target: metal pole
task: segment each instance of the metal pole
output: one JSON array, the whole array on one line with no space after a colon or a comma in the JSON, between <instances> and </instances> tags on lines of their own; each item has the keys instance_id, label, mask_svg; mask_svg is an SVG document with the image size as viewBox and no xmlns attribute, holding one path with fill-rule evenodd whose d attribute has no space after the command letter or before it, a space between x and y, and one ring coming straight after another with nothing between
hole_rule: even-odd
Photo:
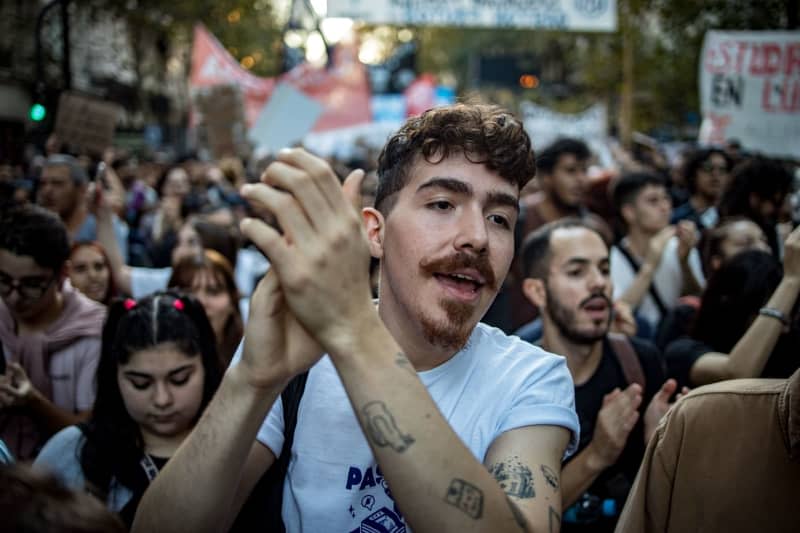
<instances>
[{"instance_id":1,"label":"metal pole","mask_svg":"<svg viewBox=\"0 0 800 533\"><path fill-rule=\"evenodd\" d=\"M68 6L70 0L61 0L62 35L62 73L65 91L71 89L71 63L70 30Z\"/></svg>"},{"instance_id":2,"label":"metal pole","mask_svg":"<svg viewBox=\"0 0 800 533\"><path fill-rule=\"evenodd\" d=\"M45 81L44 78L44 70L42 54L41 32L45 15L50 9L59 4L62 0L52 0L42 8L37 16L35 31L35 60L36 74L35 72L37 90L44 88Z\"/></svg>"}]
</instances>

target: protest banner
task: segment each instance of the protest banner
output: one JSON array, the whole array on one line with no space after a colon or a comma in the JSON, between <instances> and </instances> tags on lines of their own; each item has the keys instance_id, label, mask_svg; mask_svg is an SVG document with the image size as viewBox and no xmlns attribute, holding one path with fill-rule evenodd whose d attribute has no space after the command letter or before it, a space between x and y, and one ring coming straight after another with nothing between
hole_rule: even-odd
<instances>
[{"instance_id":1,"label":"protest banner","mask_svg":"<svg viewBox=\"0 0 800 533\"><path fill-rule=\"evenodd\" d=\"M351 18L373 24L474 26L493 27L538 28L578 31L612 32L617 30L617 0L437 0L327 0L327 16Z\"/></svg>"},{"instance_id":2,"label":"protest banner","mask_svg":"<svg viewBox=\"0 0 800 533\"><path fill-rule=\"evenodd\" d=\"M700 143L721 145L728 139L738 139L745 149L773 156L800 159L800 32L767 31L759 32L731 32L711 31L706 34L699 67L701 113L703 117L699 138Z\"/></svg>"},{"instance_id":3,"label":"protest banner","mask_svg":"<svg viewBox=\"0 0 800 533\"><path fill-rule=\"evenodd\" d=\"M323 112L314 125L314 131L322 131L361 124L370 121L370 91L366 70L358 60L355 44L339 43L333 49L332 67L328 68L315 68L305 62L282 76L274 78L259 77L242 68L239 64L205 27L199 24L195 28L192 55L192 66L189 83L191 92L219 85L236 85L241 92L244 105L244 118L247 129L254 127L262 109L271 96L278 82L286 82L323 105Z\"/></svg>"},{"instance_id":4,"label":"protest banner","mask_svg":"<svg viewBox=\"0 0 800 533\"><path fill-rule=\"evenodd\" d=\"M602 166L607 167L613 166L613 158L610 151L607 132L607 112L605 106L601 104L597 104L580 113L574 114L561 113L530 102L524 102L519 106L525 129L531 138L536 152L540 151L545 148L559 137L571 137L583 140L598 157Z\"/></svg>"},{"instance_id":5,"label":"protest banner","mask_svg":"<svg viewBox=\"0 0 800 533\"><path fill-rule=\"evenodd\" d=\"M102 155L104 150L112 145L116 126L122 110L119 105L70 92L64 92L60 96L54 131L58 138L65 142L73 148L83 150L95 155Z\"/></svg>"}]
</instances>

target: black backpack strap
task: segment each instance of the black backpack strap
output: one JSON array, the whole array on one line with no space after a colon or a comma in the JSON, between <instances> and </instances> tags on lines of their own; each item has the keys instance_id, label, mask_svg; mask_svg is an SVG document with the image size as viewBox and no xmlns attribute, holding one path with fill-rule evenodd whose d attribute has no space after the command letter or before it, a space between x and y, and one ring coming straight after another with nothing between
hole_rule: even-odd
<instances>
[{"instance_id":1,"label":"black backpack strap","mask_svg":"<svg viewBox=\"0 0 800 533\"><path fill-rule=\"evenodd\" d=\"M247 532L251 531L285 533L285 527L282 520L282 505L284 482L288 469L296 426L299 406L307 381L308 371L294 377L288 384L281 394L284 424L284 441L282 449L275 462L257 483L230 531L237 532Z\"/></svg>"},{"instance_id":2,"label":"black backpack strap","mask_svg":"<svg viewBox=\"0 0 800 533\"><path fill-rule=\"evenodd\" d=\"M668 312L668 308L664 303L655 286L655 280L653 279L649 286L648 291L660 313L661 317L665 317ZM632 255L624 244L620 243L617 248L623 255L629 263L634 272L638 273L640 269L640 264Z\"/></svg>"},{"instance_id":3,"label":"black backpack strap","mask_svg":"<svg viewBox=\"0 0 800 533\"><path fill-rule=\"evenodd\" d=\"M629 338L621 333L609 332L607 335L608 340L617 359L622 369L626 381L629 385L635 383L639 384L642 388L643 393L646 389L646 378L641 363Z\"/></svg>"}]
</instances>

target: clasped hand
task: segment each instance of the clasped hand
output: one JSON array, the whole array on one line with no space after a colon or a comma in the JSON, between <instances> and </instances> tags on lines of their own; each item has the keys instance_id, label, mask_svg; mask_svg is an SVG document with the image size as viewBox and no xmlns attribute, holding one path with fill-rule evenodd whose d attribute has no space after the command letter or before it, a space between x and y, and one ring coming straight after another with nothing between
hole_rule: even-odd
<instances>
[{"instance_id":1,"label":"clasped hand","mask_svg":"<svg viewBox=\"0 0 800 533\"><path fill-rule=\"evenodd\" d=\"M260 283L253 296L246 335L243 363L263 369L263 379L268 382L277 372L283 380L312 366L322 349L332 354L346 349L358 333L358 326L376 315L371 300L368 271L369 251L365 232L355 206L359 205L359 192L363 171L355 171L349 175L343 187L326 162L301 149L283 150L261 177L261 183L243 186L242 195L250 202L274 215L282 231L256 219L245 219L242 224L242 232L262 250L271 262L271 271Z\"/></svg>"}]
</instances>

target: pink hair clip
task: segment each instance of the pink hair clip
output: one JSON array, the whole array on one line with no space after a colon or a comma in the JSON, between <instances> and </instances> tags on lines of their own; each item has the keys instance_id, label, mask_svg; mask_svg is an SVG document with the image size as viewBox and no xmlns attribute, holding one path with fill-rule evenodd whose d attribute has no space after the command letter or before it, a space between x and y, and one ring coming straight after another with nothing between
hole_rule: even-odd
<instances>
[{"instance_id":1,"label":"pink hair clip","mask_svg":"<svg viewBox=\"0 0 800 533\"><path fill-rule=\"evenodd\" d=\"M176 299L175 301L174 299L173 305L177 310L182 311L184 310L184 304L180 299Z\"/></svg>"},{"instance_id":2,"label":"pink hair clip","mask_svg":"<svg viewBox=\"0 0 800 533\"><path fill-rule=\"evenodd\" d=\"M123 304L126 310L130 310L136 306L137 302L130 298L126 298L128 299L125 299Z\"/></svg>"}]
</instances>

